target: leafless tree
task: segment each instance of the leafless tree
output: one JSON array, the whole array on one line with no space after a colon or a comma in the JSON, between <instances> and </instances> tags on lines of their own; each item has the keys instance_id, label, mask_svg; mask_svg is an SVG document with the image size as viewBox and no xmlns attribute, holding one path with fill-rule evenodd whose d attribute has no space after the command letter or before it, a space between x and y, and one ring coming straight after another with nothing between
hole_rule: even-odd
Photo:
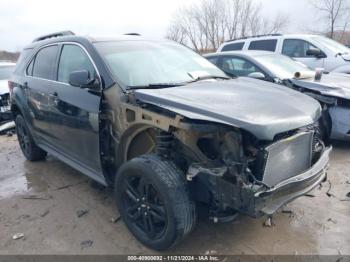
<instances>
[{"instance_id":1,"label":"leafless tree","mask_svg":"<svg viewBox=\"0 0 350 262\"><path fill-rule=\"evenodd\" d=\"M169 27L166 36L166 38L171 39L179 43L186 45L187 42L185 29L180 25L178 24L174 24L173 26Z\"/></svg>"},{"instance_id":2,"label":"leafless tree","mask_svg":"<svg viewBox=\"0 0 350 262\"><path fill-rule=\"evenodd\" d=\"M187 43L192 46L195 50L200 51L215 50L223 41L240 37L269 33L276 33L286 26L288 20L286 16L278 15L273 19L262 16L262 5L254 0L202 0L200 3L181 8L176 12L168 29L167 37L181 43Z\"/></svg>"},{"instance_id":3,"label":"leafless tree","mask_svg":"<svg viewBox=\"0 0 350 262\"><path fill-rule=\"evenodd\" d=\"M329 38L334 38L336 30L340 27L345 31L347 26L347 19L343 18L349 18L348 13L350 9L349 0L311 0L311 4L318 10L322 13L322 18L326 21L327 25L327 31Z\"/></svg>"}]
</instances>

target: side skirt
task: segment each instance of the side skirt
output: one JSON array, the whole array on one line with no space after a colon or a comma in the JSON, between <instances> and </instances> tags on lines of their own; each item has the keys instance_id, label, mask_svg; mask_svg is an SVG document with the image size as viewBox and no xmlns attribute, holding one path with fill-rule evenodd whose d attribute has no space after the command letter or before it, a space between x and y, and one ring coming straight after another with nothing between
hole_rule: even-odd
<instances>
[{"instance_id":1,"label":"side skirt","mask_svg":"<svg viewBox=\"0 0 350 262\"><path fill-rule=\"evenodd\" d=\"M60 160L73 168L87 176L101 184L105 186L108 186L103 174L96 171L87 166L82 164L75 160L57 151L50 146L45 145L41 143L37 145L47 152Z\"/></svg>"}]
</instances>

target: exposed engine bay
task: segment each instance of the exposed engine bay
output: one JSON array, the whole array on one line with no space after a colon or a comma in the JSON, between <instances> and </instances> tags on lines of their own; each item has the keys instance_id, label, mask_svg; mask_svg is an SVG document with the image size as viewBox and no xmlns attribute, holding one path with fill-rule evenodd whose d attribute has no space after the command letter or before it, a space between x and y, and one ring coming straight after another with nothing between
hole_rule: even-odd
<instances>
[{"instance_id":1,"label":"exposed engine bay","mask_svg":"<svg viewBox=\"0 0 350 262\"><path fill-rule=\"evenodd\" d=\"M316 125L309 126L283 134L278 135L273 142L263 141L258 140L248 133L223 126L200 125L194 125L190 132L182 130L174 133L182 142L180 146L185 148L180 152L186 152L186 155L174 156L181 163L186 172L188 181L193 188L192 192L197 200L209 204L214 217L225 219L238 210L249 215L258 216L262 214L258 207L254 205L254 195L271 189L280 187L289 179L310 169L318 160L326 148L321 138L320 131ZM173 150L174 153L180 150Z\"/></svg>"},{"instance_id":2,"label":"exposed engine bay","mask_svg":"<svg viewBox=\"0 0 350 262\"><path fill-rule=\"evenodd\" d=\"M137 156L151 153L155 153L165 159L169 160L179 167L186 179L191 197L197 202L202 203L208 208L211 218L217 222L231 221L239 212L254 217L273 214L285 204L308 192L325 180L331 148L324 144L322 131L319 125L318 121L299 128L292 128L284 132L276 132L274 136L265 135L271 133L256 132L257 136L246 129L231 125L200 119L193 119L174 112L172 109L138 100L131 94L128 98L129 103L121 105L106 103L114 107L103 109L108 112L104 118L113 120L105 122L112 125L105 128L106 134L111 133L111 137L119 146L113 149L108 149L108 145L114 144L104 138L105 144L103 151L103 166L119 165ZM105 97L113 101L114 96L112 91ZM119 155L118 160L108 155ZM125 115L125 118L117 120L119 115ZM252 131L257 130L246 124ZM281 126L289 123L282 122Z\"/></svg>"}]
</instances>

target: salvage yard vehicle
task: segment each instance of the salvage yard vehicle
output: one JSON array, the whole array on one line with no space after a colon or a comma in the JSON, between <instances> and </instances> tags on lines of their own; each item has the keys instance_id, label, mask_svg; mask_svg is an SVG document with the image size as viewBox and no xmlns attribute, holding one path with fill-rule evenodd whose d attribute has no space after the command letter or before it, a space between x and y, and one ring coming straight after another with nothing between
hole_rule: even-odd
<instances>
[{"instance_id":1,"label":"salvage yard vehicle","mask_svg":"<svg viewBox=\"0 0 350 262\"><path fill-rule=\"evenodd\" d=\"M318 125L321 114L320 104L310 97L284 87L277 89L272 84L249 78L231 79L214 65L188 48L168 40L150 40L137 35L106 39L76 36L70 32L61 32L38 38L24 49L11 81L12 91L12 110L15 117L19 144L25 157L31 161L43 160L50 153L105 186L114 185L115 198L121 216L128 228L138 240L150 248L162 250L172 247L192 231L196 223L196 203L205 203L214 222L233 220L237 212L254 217L273 214L283 205L308 192L325 180L331 148L324 145Z\"/></svg>"},{"instance_id":2,"label":"salvage yard vehicle","mask_svg":"<svg viewBox=\"0 0 350 262\"><path fill-rule=\"evenodd\" d=\"M298 35L288 34L271 34L252 37L247 37L228 41L224 43L218 48L217 52L232 51L238 51L257 50L274 52L277 54L283 54L303 63L312 69L319 68L323 68L328 71L350 74L350 48L329 38L323 36L317 35L302 34Z\"/></svg>"},{"instance_id":3,"label":"salvage yard vehicle","mask_svg":"<svg viewBox=\"0 0 350 262\"><path fill-rule=\"evenodd\" d=\"M205 55L205 57L227 73L239 76L244 76L281 84L311 96L321 103L323 110L322 126L326 137L333 139L350 141L350 76L346 74L325 72L322 74L318 74L313 70L300 63L286 56L280 55L265 51L233 51L231 52L216 53Z\"/></svg>"},{"instance_id":4,"label":"salvage yard vehicle","mask_svg":"<svg viewBox=\"0 0 350 262\"><path fill-rule=\"evenodd\" d=\"M8 79L9 79L14 69L16 64L12 62L2 61L0 61L0 124L5 121L11 120L12 116L12 114L10 110L10 95L8 83Z\"/></svg>"}]
</instances>

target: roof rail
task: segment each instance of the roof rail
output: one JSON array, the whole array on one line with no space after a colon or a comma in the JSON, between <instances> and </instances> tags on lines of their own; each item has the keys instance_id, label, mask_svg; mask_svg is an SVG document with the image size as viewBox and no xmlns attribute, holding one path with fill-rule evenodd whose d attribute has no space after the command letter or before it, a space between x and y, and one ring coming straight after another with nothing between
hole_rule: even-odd
<instances>
[{"instance_id":1,"label":"roof rail","mask_svg":"<svg viewBox=\"0 0 350 262\"><path fill-rule=\"evenodd\" d=\"M62 31L54 33L53 33L35 38L33 41L33 43L36 42L51 38L58 37L66 36L71 35L76 35L71 31Z\"/></svg>"},{"instance_id":2,"label":"roof rail","mask_svg":"<svg viewBox=\"0 0 350 262\"><path fill-rule=\"evenodd\" d=\"M261 35L249 36L238 38L233 39L225 41L226 42L231 42L233 41L246 39L253 38L263 37L270 36L282 36L282 34L278 33L274 33L276 34L265 34Z\"/></svg>"},{"instance_id":3,"label":"roof rail","mask_svg":"<svg viewBox=\"0 0 350 262\"><path fill-rule=\"evenodd\" d=\"M126 33L123 35L137 36L141 36L141 34L137 33Z\"/></svg>"}]
</instances>

